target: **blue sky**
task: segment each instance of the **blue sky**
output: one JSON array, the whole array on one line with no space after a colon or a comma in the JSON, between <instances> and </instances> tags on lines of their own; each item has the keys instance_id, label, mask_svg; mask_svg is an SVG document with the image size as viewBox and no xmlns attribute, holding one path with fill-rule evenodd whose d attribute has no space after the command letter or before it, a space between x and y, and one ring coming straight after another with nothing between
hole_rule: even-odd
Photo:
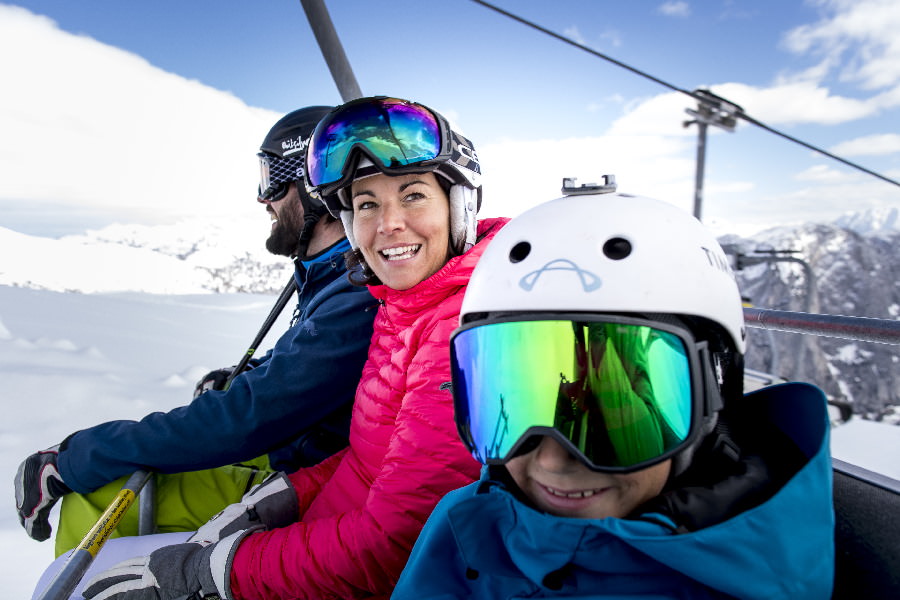
<instances>
[{"instance_id":1,"label":"blue sky","mask_svg":"<svg viewBox=\"0 0 900 600\"><path fill-rule=\"evenodd\" d=\"M268 127L283 113L304 105L341 102L298 0L150 2L35 0L0 5L0 97L0 226L35 235L56 236L113 223L163 223L188 217L258 218L262 233L268 225L253 196L257 171L254 154ZM387 94L419 100L452 118L475 143L485 170L483 215L512 215L558 195L562 176L573 176L584 182L615 173L620 191L654 196L692 210L695 178L696 127L682 127L695 101L467 0L373 2L325 0L364 95ZM495 0L499 6L685 90L708 88L742 106L752 118L900 181L900 4L893 0L554 1ZM900 189L744 123L733 133L709 130L702 220L720 232L748 233L771 226L834 218L847 211L900 206Z\"/></svg>"}]
</instances>

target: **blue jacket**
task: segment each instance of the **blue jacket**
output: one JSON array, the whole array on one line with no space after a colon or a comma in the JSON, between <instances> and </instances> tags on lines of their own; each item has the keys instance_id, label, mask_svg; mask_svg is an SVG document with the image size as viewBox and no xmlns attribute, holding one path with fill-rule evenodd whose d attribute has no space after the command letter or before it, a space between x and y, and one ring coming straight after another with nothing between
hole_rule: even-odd
<instances>
[{"instance_id":1,"label":"blue jacket","mask_svg":"<svg viewBox=\"0 0 900 600\"><path fill-rule=\"evenodd\" d=\"M294 322L266 355L254 363L254 368L235 377L227 391L206 391L188 405L164 413L155 412L138 421L111 421L77 432L63 442L58 458L60 473L69 488L84 494L139 468L148 468L165 474L210 468L249 460L268 453L273 469L290 471L315 464L346 445L351 406L368 350L377 304L366 288L352 286L347 280L342 251L350 247L345 241L314 262L297 265L298 304Z\"/></svg>"},{"instance_id":2,"label":"blue jacket","mask_svg":"<svg viewBox=\"0 0 900 600\"><path fill-rule=\"evenodd\" d=\"M480 481L448 494L438 505L421 534L392 597L396 599L565 597L578 598L709 598L826 599L831 596L834 563L832 491L827 408L822 392L809 384L793 383L758 391L743 397L754 414L751 422L768 424L788 435L790 451L797 453L790 469L762 497L736 510L708 525L688 532L677 526L684 521L676 514L642 512L627 519L564 519L537 511L515 498L506 486L491 481L485 468ZM781 448L773 446L766 455L777 472ZM680 508L704 510L709 504L686 502ZM772 438L762 428L758 437ZM692 494L675 494L682 501Z\"/></svg>"}]
</instances>

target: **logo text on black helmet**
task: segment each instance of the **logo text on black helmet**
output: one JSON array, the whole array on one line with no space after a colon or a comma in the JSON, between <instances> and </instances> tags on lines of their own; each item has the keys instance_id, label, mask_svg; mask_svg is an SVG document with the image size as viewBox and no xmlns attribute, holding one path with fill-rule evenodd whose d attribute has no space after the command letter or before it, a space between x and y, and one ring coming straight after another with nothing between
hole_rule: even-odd
<instances>
[{"instance_id":1,"label":"logo text on black helmet","mask_svg":"<svg viewBox=\"0 0 900 600\"><path fill-rule=\"evenodd\" d=\"M285 157L305 150L309 142L309 138L304 138L300 135L295 138L290 138L281 142L281 148Z\"/></svg>"}]
</instances>

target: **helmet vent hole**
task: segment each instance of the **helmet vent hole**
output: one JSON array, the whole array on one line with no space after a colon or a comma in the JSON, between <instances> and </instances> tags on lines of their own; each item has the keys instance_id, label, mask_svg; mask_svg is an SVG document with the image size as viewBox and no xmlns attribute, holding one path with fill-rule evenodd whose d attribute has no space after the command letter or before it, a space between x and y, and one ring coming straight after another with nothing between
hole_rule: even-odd
<instances>
[{"instance_id":1,"label":"helmet vent hole","mask_svg":"<svg viewBox=\"0 0 900 600\"><path fill-rule=\"evenodd\" d=\"M511 263L517 263L522 261L530 254L531 246L529 242L519 242L510 250L509 257Z\"/></svg>"},{"instance_id":2,"label":"helmet vent hole","mask_svg":"<svg viewBox=\"0 0 900 600\"><path fill-rule=\"evenodd\" d=\"M627 240L620 237L614 237L607 240L604 244L602 249L605 256L612 260L621 260L629 256L632 251L632 244Z\"/></svg>"}]
</instances>

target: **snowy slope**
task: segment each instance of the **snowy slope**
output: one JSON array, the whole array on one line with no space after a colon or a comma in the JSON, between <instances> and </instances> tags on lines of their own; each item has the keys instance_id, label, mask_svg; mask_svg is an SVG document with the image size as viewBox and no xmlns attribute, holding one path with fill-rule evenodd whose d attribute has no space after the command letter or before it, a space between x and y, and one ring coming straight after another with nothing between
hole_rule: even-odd
<instances>
[{"instance_id":1,"label":"snowy slope","mask_svg":"<svg viewBox=\"0 0 900 600\"><path fill-rule=\"evenodd\" d=\"M99 292L134 291L164 294L184 294L237 291L266 293L281 289L290 277L291 263L283 257L273 256L263 246L271 225L263 212L258 222L190 220L164 226L115 225L76 236L66 236L58 239L30 236L0 227L0 284L58 291Z\"/></svg>"},{"instance_id":2,"label":"snowy slope","mask_svg":"<svg viewBox=\"0 0 900 600\"><path fill-rule=\"evenodd\" d=\"M28 539L15 517L12 481L19 462L28 454L59 442L72 431L109 419L138 418L154 410L166 410L190 401L195 381L212 368L235 364L249 345L274 302L274 297L244 294L158 295L132 293L85 295L0 286L0 406L4 415L0 425L0 482L5 482L4 510L0 510L0 580L5 598L29 598L42 570L53 558L52 541L41 543ZM269 347L286 327L291 311L287 308L260 351Z\"/></svg>"}]
</instances>

